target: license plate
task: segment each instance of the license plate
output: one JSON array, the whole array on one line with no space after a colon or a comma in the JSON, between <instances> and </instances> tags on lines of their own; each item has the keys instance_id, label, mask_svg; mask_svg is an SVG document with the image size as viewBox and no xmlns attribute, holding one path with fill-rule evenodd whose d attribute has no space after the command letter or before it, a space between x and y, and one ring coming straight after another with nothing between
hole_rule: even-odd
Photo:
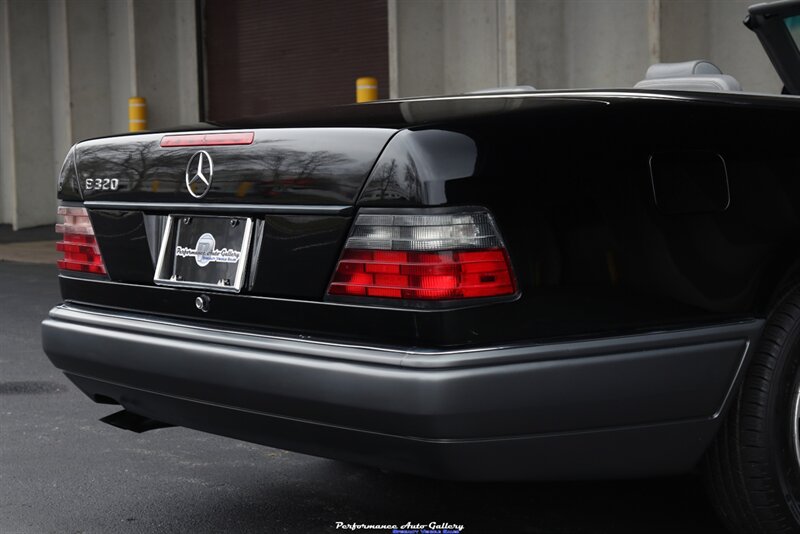
<instances>
[{"instance_id":1,"label":"license plate","mask_svg":"<svg viewBox=\"0 0 800 534\"><path fill-rule=\"evenodd\" d=\"M168 219L160 250L154 278L154 282L159 285L197 288L216 291L239 292L243 286L247 260L252 238L253 220L248 218L205 216L187 216L171 215Z\"/></svg>"}]
</instances>

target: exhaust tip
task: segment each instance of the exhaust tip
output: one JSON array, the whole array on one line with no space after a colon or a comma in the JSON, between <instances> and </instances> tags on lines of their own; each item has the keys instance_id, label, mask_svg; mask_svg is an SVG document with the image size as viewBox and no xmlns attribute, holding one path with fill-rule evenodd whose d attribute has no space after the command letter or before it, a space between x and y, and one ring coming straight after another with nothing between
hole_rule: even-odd
<instances>
[{"instance_id":1,"label":"exhaust tip","mask_svg":"<svg viewBox=\"0 0 800 534\"><path fill-rule=\"evenodd\" d=\"M122 410L102 418L99 421L121 429L132 431L137 433L141 433L156 429L173 427L174 425L166 423L145 417L127 410Z\"/></svg>"}]
</instances>

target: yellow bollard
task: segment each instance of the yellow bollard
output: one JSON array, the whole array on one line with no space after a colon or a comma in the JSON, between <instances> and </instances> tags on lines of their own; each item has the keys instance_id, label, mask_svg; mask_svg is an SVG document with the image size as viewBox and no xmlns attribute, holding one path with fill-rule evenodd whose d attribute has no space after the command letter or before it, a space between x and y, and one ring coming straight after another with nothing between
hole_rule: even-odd
<instances>
[{"instance_id":1,"label":"yellow bollard","mask_svg":"<svg viewBox=\"0 0 800 534\"><path fill-rule=\"evenodd\" d=\"M356 101L357 103L373 101L378 99L378 82L376 78L372 77L361 77L356 80Z\"/></svg>"},{"instance_id":2,"label":"yellow bollard","mask_svg":"<svg viewBox=\"0 0 800 534\"><path fill-rule=\"evenodd\" d=\"M147 106L145 98L141 97L132 97L128 99L129 111L129 132L143 131L147 130Z\"/></svg>"}]
</instances>

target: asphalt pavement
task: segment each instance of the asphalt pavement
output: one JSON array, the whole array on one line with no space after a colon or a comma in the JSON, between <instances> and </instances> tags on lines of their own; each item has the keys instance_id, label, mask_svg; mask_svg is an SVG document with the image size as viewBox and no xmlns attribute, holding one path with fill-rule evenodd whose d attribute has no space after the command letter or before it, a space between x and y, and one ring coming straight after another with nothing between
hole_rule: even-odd
<instances>
[{"instance_id":1,"label":"asphalt pavement","mask_svg":"<svg viewBox=\"0 0 800 534\"><path fill-rule=\"evenodd\" d=\"M695 477L613 482L452 483L388 473L335 461L301 455L175 427L137 434L107 426L97 420L119 408L93 404L51 365L41 349L39 323L59 300L56 270L51 266L0 261L0 534L34 533L294 533L347 532L336 528L336 522L362 524L447 523L464 525L464 533L722 533Z\"/></svg>"}]
</instances>

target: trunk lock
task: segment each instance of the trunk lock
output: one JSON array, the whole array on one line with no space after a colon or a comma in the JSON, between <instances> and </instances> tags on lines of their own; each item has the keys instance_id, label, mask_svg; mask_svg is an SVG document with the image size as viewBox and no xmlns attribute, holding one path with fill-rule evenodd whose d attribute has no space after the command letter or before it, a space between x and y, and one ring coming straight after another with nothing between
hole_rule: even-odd
<instances>
[{"instance_id":1,"label":"trunk lock","mask_svg":"<svg viewBox=\"0 0 800 534\"><path fill-rule=\"evenodd\" d=\"M203 312L208 312L210 304L210 297L205 294L198 296L195 300L195 305L197 309Z\"/></svg>"}]
</instances>

